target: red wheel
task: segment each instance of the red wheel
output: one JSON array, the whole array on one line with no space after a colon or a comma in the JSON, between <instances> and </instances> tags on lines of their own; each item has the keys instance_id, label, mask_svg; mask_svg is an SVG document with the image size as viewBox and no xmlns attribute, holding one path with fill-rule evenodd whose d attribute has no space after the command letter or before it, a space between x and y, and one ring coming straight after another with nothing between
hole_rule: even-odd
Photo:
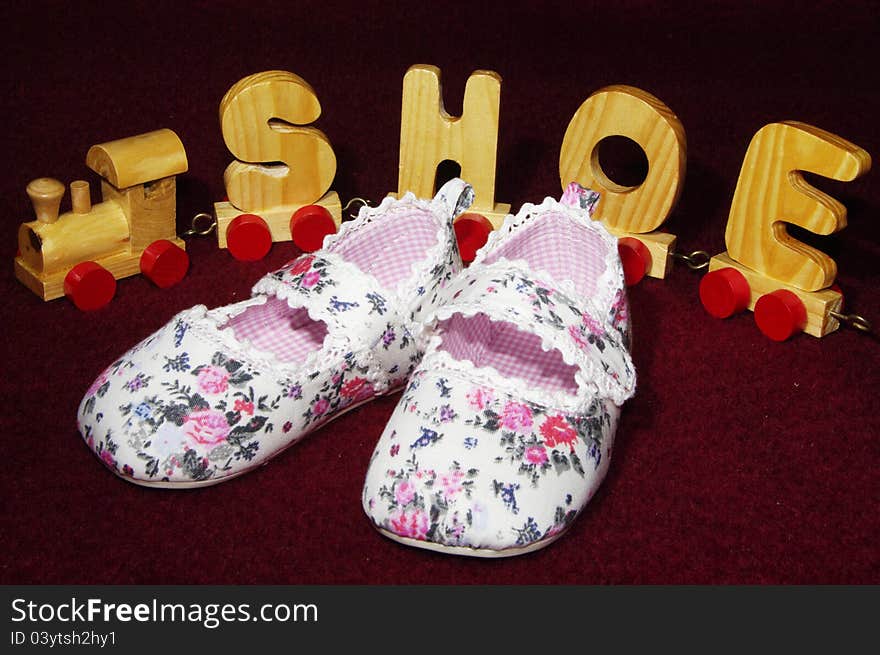
<instances>
[{"instance_id":1,"label":"red wheel","mask_svg":"<svg viewBox=\"0 0 880 655\"><path fill-rule=\"evenodd\" d=\"M730 266L707 273L700 282L699 291L701 303L709 314L717 318L726 318L743 311L748 307L750 299L750 289L744 274Z\"/></svg>"},{"instance_id":2,"label":"red wheel","mask_svg":"<svg viewBox=\"0 0 880 655\"><path fill-rule=\"evenodd\" d=\"M652 259L649 249L640 240L630 237L624 237L619 239L618 244L618 250L623 267L626 286L632 286L640 282L650 268L651 267Z\"/></svg>"},{"instance_id":3,"label":"red wheel","mask_svg":"<svg viewBox=\"0 0 880 655\"><path fill-rule=\"evenodd\" d=\"M469 263L473 261L477 251L486 243L493 228L491 222L482 215L475 213L464 213L454 221L454 229L461 258L464 263Z\"/></svg>"},{"instance_id":4,"label":"red wheel","mask_svg":"<svg viewBox=\"0 0 880 655\"><path fill-rule=\"evenodd\" d=\"M189 269L189 258L185 250L170 241L162 239L151 243L143 252L140 259L140 268L143 274L160 288L168 288L175 285L181 281Z\"/></svg>"},{"instance_id":5,"label":"red wheel","mask_svg":"<svg viewBox=\"0 0 880 655\"><path fill-rule=\"evenodd\" d=\"M115 294L116 286L116 280L109 271L95 262L87 261L76 265L69 271L64 280L64 293L80 310L90 311L102 308L110 302Z\"/></svg>"},{"instance_id":6,"label":"red wheel","mask_svg":"<svg viewBox=\"0 0 880 655\"><path fill-rule=\"evenodd\" d=\"M769 338L776 341L784 341L794 334L804 330L807 320L807 314L805 306L799 297L791 291L781 289L765 295L758 299L754 309L755 320L760 330Z\"/></svg>"},{"instance_id":7,"label":"red wheel","mask_svg":"<svg viewBox=\"0 0 880 655\"><path fill-rule=\"evenodd\" d=\"M228 249L234 258L240 261L257 261L265 257L271 248L272 238L268 225L261 217L251 214L242 214L233 219L227 228L226 236Z\"/></svg>"},{"instance_id":8,"label":"red wheel","mask_svg":"<svg viewBox=\"0 0 880 655\"><path fill-rule=\"evenodd\" d=\"M313 204L302 207L292 214L290 225L290 230L294 244L305 252L314 252L323 246L324 236L336 233L336 224L331 214L325 207Z\"/></svg>"}]
</instances>

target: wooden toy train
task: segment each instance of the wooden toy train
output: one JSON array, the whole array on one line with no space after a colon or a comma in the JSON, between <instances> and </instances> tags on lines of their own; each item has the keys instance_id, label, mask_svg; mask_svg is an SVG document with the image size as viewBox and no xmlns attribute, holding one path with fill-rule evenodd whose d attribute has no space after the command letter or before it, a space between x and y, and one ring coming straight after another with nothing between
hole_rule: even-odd
<instances>
[{"instance_id":1,"label":"wooden toy train","mask_svg":"<svg viewBox=\"0 0 880 655\"><path fill-rule=\"evenodd\" d=\"M108 303L115 293L116 280L142 272L160 287L168 287L180 281L190 265L183 241L176 236L176 175L187 171L188 165L182 142L172 130L164 129L94 146L87 152L86 165L101 176L102 203L92 205L88 181L71 182L72 210L59 216L60 203L66 187L50 177L33 180L27 187L37 218L20 226L18 236L19 253L15 260L15 276L42 299L50 300L67 294L80 309L95 309Z\"/></svg>"},{"instance_id":2,"label":"wooden toy train","mask_svg":"<svg viewBox=\"0 0 880 655\"><path fill-rule=\"evenodd\" d=\"M846 182L870 170L871 158L864 150L828 132L797 122L772 123L757 132L746 154L725 233L728 251L712 258L702 250L686 255L674 252L676 236L659 230L680 197L686 166L686 140L683 126L671 109L655 96L634 87L615 85L598 90L585 100L569 122L560 150L559 173L563 190L572 180L603 193L595 215L616 236L628 286L646 277L664 278L676 257L695 269L710 268L700 285L700 301L711 315L723 318L751 308L762 332L779 341L801 331L821 338L846 321L863 330L869 324L860 317L842 315L842 294L833 286L837 265L826 255L792 238L784 227L789 222L823 235L844 228L847 214L843 205L805 183L801 169ZM102 177L103 203L91 207L87 182L72 183L73 211L57 216L63 185L44 178L28 185L38 220L20 226L16 276L45 300L68 294L81 309L100 307L112 297L116 279L142 272L162 287L178 282L189 266L183 243L175 234L175 175L188 170L181 142L171 130L161 130L92 147L85 163ZM313 88L299 76L285 71L267 71L245 77L230 88L220 103L219 117L224 143L235 158L223 174L228 199L213 206L218 245L240 260L252 261L264 258L274 241L292 241L303 251L315 251L342 222L339 195L329 189L336 172L336 157L325 134L312 126L322 111ZM494 199L501 77L493 71L476 71L467 80L461 117L449 116L443 105L439 68L419 64L408 69L403 82L398 191L426 198L435 195L441 165L452 161L473 187L476 196L468 212L456 218L455 228L463 261L469 262L511 209ZM610 138L627 140L646 157L647 170L641 182L627 186L612 179L603 167L601 148Z\"/></svg>"},{"instance_id":3,"label":"wooden toy train","mask_svg":"<svg viewBox=\"0 0 880 655\"><path fill-rule=\"evenodd\" d=\"M117 280L141 272L161 287L168 287L182 280L189 266L184 243L176 234L175 175L187 171L187 160L181 141L172 130L164 129L91 147L85 163L102 177L103 202L92 207L88 182L78 181L71 183L72 211L58 216L64 187L57 179L39 178L27 186L38 220L20 225L16 277L45 301L68 295L81 310L98 309L112 300ZM223 177L229 199L215 204L218 245L240 260L253 261L265 257L273 241L293 240L303 251L318 250L327 234L334 233L341 222L341 207L337 193L328 190L336 171L336 158L326 136L315 128L298 127L316 120L321 110L312 87L296 75L282 71L269 71L245 77L231 88L220 104L220 125L228 148L239 159L230 164Z\"/></svg>"}]
</instances>

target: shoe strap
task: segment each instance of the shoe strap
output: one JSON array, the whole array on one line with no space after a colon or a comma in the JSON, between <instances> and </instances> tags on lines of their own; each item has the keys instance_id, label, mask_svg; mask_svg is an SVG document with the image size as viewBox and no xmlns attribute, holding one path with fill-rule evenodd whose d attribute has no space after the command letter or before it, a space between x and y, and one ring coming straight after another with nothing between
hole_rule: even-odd
<instances>
[{"instance_id":1,"label":"shoe strap","mask_svg":"<svg viewBox=\"0 0 880 655\"><path fill-rule=\"evenodd\" d=\"M472 187L466 182L458 178L454 178L447 181L437 192L431 203L440 209L441 214L450 216L454 218L469 208L473 202L475 197L475 193Z\"/></svg>"},{"instance_id":2,"label":"shoe strap","mask_svg":"<svg viewBox=\"0 0 880 655\"><path fill-rule=\"evenodd\" d=\"M430 327L457 314L472 316L481 313L496 321L505 321L540 337L544 349L558 349L566 363L579 367L575 376L579 391L575 404L579 406L589 403L597 393L621 406L635 391L635 370L629 353L623 342L626 324L617 325L615 316L606 317L586 298L572 297L555 287L552 280L541 280L524 267L521 261L500 260L489 265L472 265L445 288L446 301L428 319Z\"/></svg>"},{"instance_id":3,"label":"shoe strap","mask_svg":"<svg viewBox=\"0 0 880 655\"><path fill-rule=\"evenodd\" d=\"M252 294L274 296L284 299L292 308L306 308L311 319L324 322L338 350L370 350L390 323L404 325L400 302L394 292L387 290L372 276L334 253L325 251L318 253L304 254L264 277L253 287Z\"/></svg>"}]
</instances>

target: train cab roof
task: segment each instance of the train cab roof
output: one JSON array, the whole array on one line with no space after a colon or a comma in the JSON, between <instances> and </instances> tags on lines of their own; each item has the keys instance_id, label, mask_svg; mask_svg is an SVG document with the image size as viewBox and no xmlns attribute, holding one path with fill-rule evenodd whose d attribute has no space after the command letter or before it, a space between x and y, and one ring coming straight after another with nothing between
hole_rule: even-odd
<instances>
[{"instance_id":1,"label":"train cab roof","mask_svg":"<svg viewBox=\"0 0 880 655\"><path fill-rule=\"evenodd\" d=\"M188 163L183 145L176 133L169 129L161 129L155 131L97 145L90 147L86 157L86 165L117 188L122 189L183 173L188 170Z\"/></svg>"}]
</instances>

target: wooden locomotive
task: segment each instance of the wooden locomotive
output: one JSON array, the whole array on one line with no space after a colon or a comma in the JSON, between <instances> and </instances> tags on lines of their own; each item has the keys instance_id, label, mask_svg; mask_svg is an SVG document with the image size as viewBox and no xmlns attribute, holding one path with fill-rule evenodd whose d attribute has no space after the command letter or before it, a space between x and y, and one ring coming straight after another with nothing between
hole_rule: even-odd
<instances>
[{"instance_id":1,"label":"wooden locomotive","mask_svg":"<svg viewBox=\"0 0 880 655\"><path fill-rule=\"evenodd\" d=\"M237 260L252 261L262 259L275 241L293 241L303 251L314 251L321 247L325 235L335 233L341 222L341 206L337 192L328 190L336 173L336 157L329 141L321 130L305 126L317 120L322 110L313 88L299 76L285 71L265 71L245 77L230 88L220 103L220 119L222 134L227 147L236 158L225 170L224 179L228 200L214 204L219 248L227 248Z\"/></svg>"},{"instance_id":2,"label":"wooden locomotive","mask_svg":"<svg viewBox=\"0 0 880 655\"><path fill-rule=\"evenodd\" d=\"M142 272L160 287L168 287L180 281L187 271L189 262L183 241L176 236L176 175L187 171L188 165L182 142L172 130L160 130L93 146L86 155L86 165L101 176L102 202L92 206L88 181L71 182L72 210L59 216L60 202L65 190L61 182L47 177L34 180L27 187L38 220L20 225L18 236L19 253L15 260L15 275L21 282L44 300L51 300L67 294L81 310L97 309L107 304L115 294L116 280Z\"/></svg>"}]
</instances>

